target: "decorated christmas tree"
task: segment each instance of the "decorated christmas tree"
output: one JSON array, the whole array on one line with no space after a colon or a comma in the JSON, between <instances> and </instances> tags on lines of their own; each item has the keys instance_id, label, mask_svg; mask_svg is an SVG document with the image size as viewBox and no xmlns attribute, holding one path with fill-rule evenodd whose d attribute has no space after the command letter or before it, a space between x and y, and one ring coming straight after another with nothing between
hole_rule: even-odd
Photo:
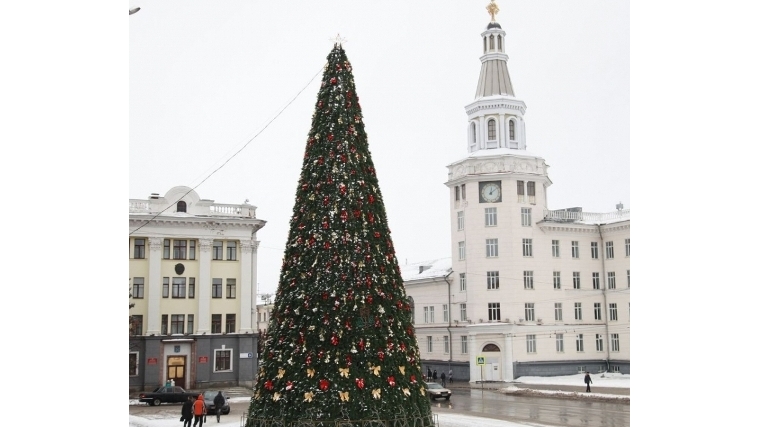
<instances>
[{"instance_id":1,"label":"decorated christmas tree","mask_svg":"<svg viewBox=\"0 0 760 427\"><path fill-rule=\"evenodd\" d=\"M248 414L247 426L305 424L334 425L333 421L393 421L394 425L426 426L432 423L412 320L411 308L406 296L386 217L386 213L369 149L351 66L341 45L337 43L328 56L307 142L273 311L259 362L259 372Z\"/></svg>"}]
</instances>

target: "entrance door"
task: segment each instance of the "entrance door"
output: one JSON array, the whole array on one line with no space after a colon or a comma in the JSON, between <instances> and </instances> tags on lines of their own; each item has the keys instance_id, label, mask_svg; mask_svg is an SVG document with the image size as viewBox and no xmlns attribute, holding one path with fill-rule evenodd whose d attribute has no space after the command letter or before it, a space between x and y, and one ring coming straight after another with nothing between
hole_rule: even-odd
<instances>
[{"instance_id":1,"label":"entrance door","mask_svg":"<svg viewBox=\"0 0 760 427\"><path fill-rule=\"evenodd\" d=\"M168 376L167 376L169 380L174 380L176 386L180 387L185 388L185 376L186 356L170 356L167 358Z\"/></svg>"}]
</instances>

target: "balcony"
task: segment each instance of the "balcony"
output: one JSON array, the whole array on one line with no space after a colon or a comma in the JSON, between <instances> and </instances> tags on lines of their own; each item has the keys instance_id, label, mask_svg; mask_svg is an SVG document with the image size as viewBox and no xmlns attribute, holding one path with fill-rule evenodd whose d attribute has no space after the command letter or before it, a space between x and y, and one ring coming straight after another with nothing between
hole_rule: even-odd
<instances>
[{"instance_id":1,"label":"balcony","mask_svg":"<svg viewBox=\"0 0 760 427\"><path fill-rule=\"evenodd\" d=\"M629 220L630 220L630 209L622 209L617 211L605 213L597 213L583 212L579 210L544 210L544 221L565 222L580 222L590 224L599 224Z\"/></svg>"}]
</instances>

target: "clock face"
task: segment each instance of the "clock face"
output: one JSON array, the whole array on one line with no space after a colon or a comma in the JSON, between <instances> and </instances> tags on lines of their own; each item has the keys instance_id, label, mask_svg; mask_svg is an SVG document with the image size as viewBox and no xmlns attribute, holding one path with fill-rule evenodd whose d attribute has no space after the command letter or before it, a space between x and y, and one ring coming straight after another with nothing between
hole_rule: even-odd
<instances>
[{"instance_id":1,"label":"clock face","mask_svg":"<svg viewBox=\"0 0 760 427\"><path fill-rule=\"evenodd\" d=\"M481 195L482 199L486 202L496 202L500 200L501 192L500 186L498 183L490 182L491 183L486 183L482 185L481 190Z\"/></svg>"}]
</instances>

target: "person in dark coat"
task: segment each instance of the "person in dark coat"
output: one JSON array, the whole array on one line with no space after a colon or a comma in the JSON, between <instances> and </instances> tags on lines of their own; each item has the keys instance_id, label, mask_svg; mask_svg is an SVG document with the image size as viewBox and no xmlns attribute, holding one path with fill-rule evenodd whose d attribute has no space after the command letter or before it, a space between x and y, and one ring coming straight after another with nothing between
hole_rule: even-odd
<instances>
[{"instance_id":1,"label":"person in dark coat","mask_svg":"<svg viewBox=\"0 0 760 427\"><path fill-rule=\"evenodd\" d=\"M587 371L584 378L584 382L586 383L586 392L591 392L590 384L592 383L591 376L590 378L590 373Z\"/></svg>"},{"instance_id":2,"label":"person in dark coat","mask_svg":"<svg viewBox=\"0 0 760 427\"><path fill-rule=\"evenodd\" d=\"M446 385L446 374L443 372L442 371L441 378L441 383L444 388Z\"/></svg>"},{"instance_id":3,"label":"person in dark coat","mask_svg":"<svg viewBox=\"0 0 760 427\"><path fill-rule=\"evenodd\" d=\"M181 412L183 420L184 420L183 427L191 427L191 423L193 418L193 398L190 396L188 396L186 401L183 404Z\"/></svg>"},{"instance_id":4,"label":"person in dark coat","mask_svg":"<svg viewBox=\"0 0 760 427\"><path fill-rule=\"evenodd\" d=\"M438 377L437 370L434 370L433 373L433 381L436 382L437 382Z\"/></svg>"},{"instance_id":5,"label":"person in dark coat","mask_svg":"<svg viewBox=\"0 0 760 427\"><path fill-rule=\"evenodd\" d=\"M427 381L430 381L432 378L432 373L430 369L431 368L428 368L427 373Z\"/></svg>"},{"instance_id":6,"label":"person in dark coat","mask_svg":"<svg viewBox=\"0 0 760 427\"><path fill-rule=\"evenodd\" d=\"M217 421L219 424L220 420L220 416L222 412L222 409L225 403L225 399L220 390L217 395L215 397L213 401L216 414Z\"/></svg>"}]
</instances>

